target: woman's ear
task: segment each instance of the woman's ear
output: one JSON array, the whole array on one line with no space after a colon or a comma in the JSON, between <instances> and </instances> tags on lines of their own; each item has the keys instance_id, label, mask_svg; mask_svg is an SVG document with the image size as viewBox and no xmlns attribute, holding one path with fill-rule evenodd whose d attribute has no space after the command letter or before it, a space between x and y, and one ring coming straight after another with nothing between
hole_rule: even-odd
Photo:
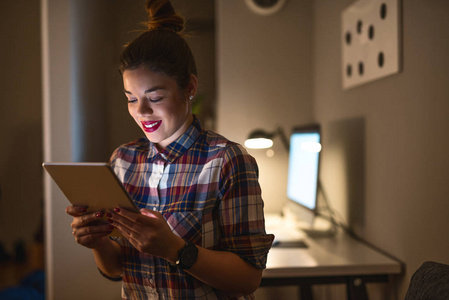
<instances>
[{"instance_id":1,"label":"woman's ear","mask_svg":"<svg viewBox=\"0 0 449 300\"><path fill-rule=\"evenodd\" d=\"M195 74L190 74L190 79L188 85L186 89L186 98L188 99L192 96L194 97L196 94L198 86L198 80Z\"/></svg>"}]
</instances>

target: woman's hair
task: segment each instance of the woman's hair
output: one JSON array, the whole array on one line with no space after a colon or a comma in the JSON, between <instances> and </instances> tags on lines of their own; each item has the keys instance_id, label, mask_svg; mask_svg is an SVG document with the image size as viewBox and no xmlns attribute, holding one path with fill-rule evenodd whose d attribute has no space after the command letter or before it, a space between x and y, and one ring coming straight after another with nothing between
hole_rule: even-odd
<instances>
[{"instance_id":1,"label":"woman's hair","mask_svg":"<svg viewBox=\"0 0 449 300\"><path fill-rule=\"evenodd\" d=\"M187 43L181 35L184 29L184 19L175 12L169 0L147 0L146 9L148 16L148 20L145 24L148 29L127 45L120 57L120 65L119 70L122 75L124 71L136 69L140 67L146 67L152 71L162 73L173 78L177 81L179 88L185 89L189 83L191 74L197 75L196 67L193 55Z\"/></svg>"}]
</instances>

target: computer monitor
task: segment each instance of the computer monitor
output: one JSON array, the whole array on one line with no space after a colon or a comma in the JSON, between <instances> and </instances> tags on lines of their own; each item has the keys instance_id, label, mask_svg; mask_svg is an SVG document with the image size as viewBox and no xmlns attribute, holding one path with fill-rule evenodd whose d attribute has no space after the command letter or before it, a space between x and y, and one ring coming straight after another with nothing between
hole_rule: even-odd
<instances>
[{"instance_id":1,"label":"computer monitor","mask_svg":"<svg viewBox=\"0 0 449 300\"><path fill-rule=\"evenodd\" d=\"M294 128L290 137L290 145L288 165L287 194L289 200L288 211L302 222L313 227L313 219L317 213L317 202L321 145L321 137L319 125L308 125Z\"/></svg>"}]
</instances>

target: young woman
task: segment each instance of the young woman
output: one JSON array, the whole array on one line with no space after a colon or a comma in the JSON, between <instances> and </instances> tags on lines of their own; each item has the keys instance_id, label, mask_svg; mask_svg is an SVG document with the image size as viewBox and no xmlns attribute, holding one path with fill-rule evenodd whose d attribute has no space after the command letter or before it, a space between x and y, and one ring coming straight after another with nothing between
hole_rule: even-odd
<instances>
[{"instance_id":1,"label":"young woman","mask_svg":"<svg viewBox=\"0 0 449 300\"><path fill-rule=\"evenodd\" d=\"M101 273L110 280L122 280L122 299L254 299L253 293L259 285L273 236L265 233L263 207L256 163L243 147L213 132L203 129L191 110L192 100L197 90L198 83L194 59L189 47L180 34L184 26L184 20L175 13L168 0L148 0L146 6L149 17L148 29L128 45L122 54L120 67L129 113L144 133L145 137L121 146L111 156L111 165L140 210L140 214L117 207L113 212L107 212L109 224L99 224L95 221L103 218L104 212L86 213L86 207L72 206L67 208L67 213L74 217L72 223L73 233L78 243L93 250L96 263ZM124 236L120 238L108 238L113 228L117 228Z\"/></svg>"}]
</instances>

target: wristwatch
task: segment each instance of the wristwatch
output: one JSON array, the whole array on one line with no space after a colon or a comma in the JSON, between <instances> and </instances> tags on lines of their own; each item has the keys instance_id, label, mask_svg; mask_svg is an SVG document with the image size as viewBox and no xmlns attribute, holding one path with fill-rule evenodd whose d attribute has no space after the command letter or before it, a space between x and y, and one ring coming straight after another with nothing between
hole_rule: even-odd
<instances>
[{"instance_id":1,"label":"wristwatch","mask_svg":"<svg viewBox=\"0 0 449 300\"><path fill-rule=\"evenodd\" d=\"M185 246L178 251L178 258L176 262L173 266L174 266L181 269L190 269L194 264L197 260L198 256L198 248L193 244L189 242L186 242Z\"/></svg>"}]
</instances>

